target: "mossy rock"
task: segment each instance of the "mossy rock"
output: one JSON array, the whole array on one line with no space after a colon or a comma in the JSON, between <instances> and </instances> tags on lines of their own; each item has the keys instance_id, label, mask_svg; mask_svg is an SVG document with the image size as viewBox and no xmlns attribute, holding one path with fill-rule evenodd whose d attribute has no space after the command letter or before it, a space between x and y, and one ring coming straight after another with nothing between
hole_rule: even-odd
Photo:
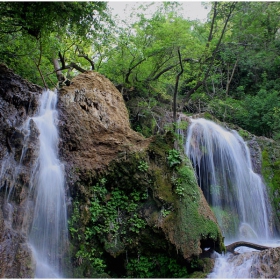
<instances>
[{"instance_id":1,"label":"mossy rock","mask_svg":"<svg viewBox=\"0 0 280 280\"><path fill-rule=\"evenodd\" d=\"M275 142L270 141L269 143L264 142L262 138L259 142L262 148L262 174L268 188L270 200L272 202L273 218L276 227L279 232L280 230L280 146Z\"/></svg>"},{"instance_id":2,"label":"mossy rock","mask_svg":"<svg viewBox=\"0 0 280 280\"><path fill-rule=\"evenodd\" d=\"M182 154L182 161L171 168L167 159L169 151L173 149L174 138L172 132L164 136L155 136L146 150L123 155L112 161L107 169L97 175L93 173L85 174L82 181L78 182L74 199L77 209L73 213L70 223L71 227L74 260L76 272L75 277L88 277L90 271L95 275L90 265L84 264L98 261L104 272L113 277L130 277L126 267L127 258L137 258L138 254L152 258L158 254L165 254L168 259L176 261L176 267L181 270L185 261L201 254L203 247L210 247L220 252L224 249L223 239L216 220L201 191L197 184L193 168L189 160ZM178 194L176 182L180 182L182 193ZM119 268L114 267L112 258L119 264ZM84 269L80 268L79 259L84 265ZM152 275L160 277L157 273Z\"/></svg>"}]
</instances>

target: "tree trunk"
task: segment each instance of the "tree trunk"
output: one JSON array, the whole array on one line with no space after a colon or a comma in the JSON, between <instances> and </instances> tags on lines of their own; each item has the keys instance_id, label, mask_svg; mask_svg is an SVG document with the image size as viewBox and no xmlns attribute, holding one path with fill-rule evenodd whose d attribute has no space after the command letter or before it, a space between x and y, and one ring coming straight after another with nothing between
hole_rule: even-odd
<instances>
[{"instance_id":1,"label":"tree trunk","mask_svg":"<svg viewBox=\"0 0 280 280\"><path fill-rule=\"evenodd\" d=\"M57 58L53 58L53 63L56 75L59 82L63 82L64 80L64 75L63 75L61 70L59 70L60 68L59 62Z\"/></svg>"}]
</instances>

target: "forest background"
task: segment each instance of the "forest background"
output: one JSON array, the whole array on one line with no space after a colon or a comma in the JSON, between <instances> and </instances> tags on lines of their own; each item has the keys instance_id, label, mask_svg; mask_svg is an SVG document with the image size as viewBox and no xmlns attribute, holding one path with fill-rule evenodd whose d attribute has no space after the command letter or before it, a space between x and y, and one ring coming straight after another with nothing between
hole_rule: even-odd
<instances>
[{"instance_id":1,"label":"forest background","mask_svg":"<svg viewBox=\"0 0 280 280\"><path fill-rule=\"evenodd\" d=\"M161 122L162 117L170 112L175 120L177 111L192 114L208 112L220 120L238 125L254 134L280 139L280 102L279 98L280 82L280 2L232 2L205 2L211 10L206 21L185 19L180 13L180 2L160 2L156 11L149 18L145 13L151 4L147 3L136 10L131 11L131 17L135 18L133 23L123 20L120 25L112 14L106 2L0 2L0 61L31 82L51 88L67 85L75 75L88 70L97 71L109 78L117 87L123 95L129 110L131 124L133 128L147 137L162 131Z\"/></svg>"}]
</instances>

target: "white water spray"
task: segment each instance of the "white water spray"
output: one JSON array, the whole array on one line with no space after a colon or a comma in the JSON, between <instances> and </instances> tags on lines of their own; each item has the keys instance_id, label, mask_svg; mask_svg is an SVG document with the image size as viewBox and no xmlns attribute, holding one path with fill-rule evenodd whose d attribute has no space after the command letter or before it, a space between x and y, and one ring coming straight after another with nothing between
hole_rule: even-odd
<instances>
[{"instance_id":1,"label":"white water spray","mask_svg":"<svg viewBox=\"0 0 280 280\"><path fill-rule=\"evenodd\" d=\"M32 247L36 261L36 277L41 278L57 278L61 277L62 266L61 259L66 250L67 238L67 222L64 183L64 167L58 158L58 132L56 127L57 117L56 105L57 101L57 93L49 90L42 92L40 110L37 116L32 118L36 124L40 133L39 139L40 145L40 150L38 159L33 170L33 176L31 184L31 189L34 193L35 201L35 205L33 222L29 238L30 243Z\"/></svg>"}]
</instances>

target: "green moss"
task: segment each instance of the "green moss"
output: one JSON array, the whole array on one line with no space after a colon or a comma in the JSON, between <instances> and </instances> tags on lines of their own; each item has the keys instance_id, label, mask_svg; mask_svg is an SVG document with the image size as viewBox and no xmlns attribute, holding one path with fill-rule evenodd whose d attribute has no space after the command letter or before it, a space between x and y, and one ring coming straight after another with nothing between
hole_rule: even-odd
<instances>
[{"instance_id":1,"label":"green moss","mask_svg":"<svg viewBox=\"0 0 280 280\"><path fill-rule=\"evenodd\" d=\"M153 137L153 141L150 144L148 150L150 154L150 156L155 157L156 155L164 159L169 150L173 148L173 145L170 143L173 143L172 138L169 133L169 138L171 138L172 139L168 139L162 136L158 135Z\"/></svg>"},{"instance_id":2,"label":"green moss","mask_svg":"<svg viewBox=\"0 0 280 280\"><path fill-rule=\"evenodd\" d=\"M245 140L249 139L250 137L250 133L248 131L241 129L239 129L238 132L241 137Z\"/></svg>"},{"instance_id":3,"label":"green moss","mask_svg":"<svg viewBox=\"0 0 280 280\"><path fill-rule=\"evenodd\" d=\"M214 118L209 112L205 112L203 115L204 118L209 120L213 120Z\"/></svg>"},{"instance_id":4,"label":"green moss","mask_svg":"<svg viewBox=\"0 0 280 280\"><path fill-rule=\"evenodd\" d=\"M194 171L188 158L185 157L181 165L176 168L173 173L173 182L177 182L174 185L174 193L178 187L178 181L182 190L180 194L177 193L178 197L176 201L175 206L178 210L175 217L176 221L169 220L170 223L174 223L178 228L174 235L174 239L178 247L182 250L184 254L192 253L198 255L200 251L200 241L205 240L215 249L220 252L224 250L223 238L219 229L216 223L209 219L208 219L201 215L199 210L201 195L198 189ZM187 244L187 247L184 245Z\"/></svg>"},{"instance_id":5,"label":"green moss","mask_svg":"<svg viewBox=\"0 0 280 280\"><path fill-rule=\"evenodd\" d=\"M280 230L280 160L276 160L274 153L271 148L272 147L268 147L262 150L262 174L266 183L267 187L268 185L270 200L271 200L274 212L274 219L276 223L276 228L277 226ZM269 149L270 151L267 150Z\"/></svg>"},{"instance_id":6,"label":"green moss","mask_svg":"<svg viewBox=\"0 0 280 280\"><path fill-rule=\"evenodd\" d=\"M155 167L153 172L154 176L154 190L157 196L158 197L162 200L168 203L174 203L176 199L172 190L172 186L170 183L170 172L169 174L167 173L164 174L160 168L156 167Z\"/></svg>"},{"instance_id":7,"label":"green moss","mask_svg":"<svg viewBox=\"0 0 280 280\"><path fill-rule=\"evenodd\" d=\"M206 279L208 274L209 273L205 273L201 271L196 271L192 273L191 273L188 278L195 279Z\"/></svg>"},{"instance_id":8,"label":"green moss","mask_svg":"<svg viewBox=\"0 0 280 280\"><path fill-rule=\"evenodd\" d=\"M210 246L221 252L223 245L222 238L216 223L201 214L199 209L201 196L190 161L184 156L180 154L180 161L170 167L168 163L169 151L173 149L174 134L170 133L165 137L161 136L155 136L147 150L123 156L110 163L107 171L94 176L90 172L85 174L82 181L78 182L73 207L73 213L70 223L70 230L75 258L75 277L93 277L93 275L107 273L114 277L146 276L157 277L170 277L177 273L183 277L179 272L182 268L177 261L185 256L199 255L201 242L209 242ZM126 255L132 260L140 252L142 256L155 260L164 253L168 256L165 261L177 268L172 273L172 269L165 273L155 270L154 267L147 268L152 274L147 273L142 275L135 263L130 266L126 267ZM113 257L121 263L121 272L113 265L108 256ZM178 183L182 189L182 193L178 194ZM182 252L178 256L177 251ZM143 260L144 267L146 262ZM176 258L176 266L174 262Z\"/></svg>"}]
</instances>

